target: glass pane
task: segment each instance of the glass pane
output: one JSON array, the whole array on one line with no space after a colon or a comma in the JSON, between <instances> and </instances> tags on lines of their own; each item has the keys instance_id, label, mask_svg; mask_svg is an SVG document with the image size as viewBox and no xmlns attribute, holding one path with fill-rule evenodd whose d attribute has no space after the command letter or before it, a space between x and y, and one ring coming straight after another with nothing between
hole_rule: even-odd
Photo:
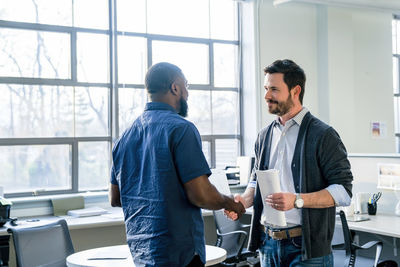
<instances>
[{"instance_id":1,"label":"glass pane","mask_svg":"<svg viewBox=\"0 0 400 267\"><path fill-rule=\"evenodd\" d=\"M238 47L237 45L223 44L214 44L214 82L216 87L237 87L239 74L238 73L238 50L237 52Z\"/></svg>"},{"instance_id":2,"label":"glass pane","mask_svg":"<svg viewBox=\"0 0 400 267\"><path fill-rule=\"evenodd\" d=\"M395 57L393 57L393 84L394 94L400 93L399 92L399 78L400 74L399 65L399 58Z\"/></svg>"},{"instance_id":3,"label":"glass pane","mask_svg":"<svg viewBox=\"0 0 400 267\"><path fill-rule=\"evenodd\" d=\"M210 1L210 12L211 28L210 26L211 32L211 38L213 39L238 40L237 33L238 32L237 27L237 5L236 1L228 0L220 0L216 1Z\"/></svg>"},{"instance_id":4,"label":"glass pane","mask_svg":"<svg viewBox=\"0 0 400 267\"><path fill-rule=\"evenodd\" d=\"M400 133L400 120L399 122L400 108L399 97L394 97L394 119L395 133Z\"/></svg>"},{"instance_id":5,"label":"glass pane","mask_svg":"<svg viewBox=\"0 0 400 267\"><path fill-rule=\"evenodd\" d=\"M35 145L25 146L0 146L0 157L1 183L4 187L5 193L32 192L36 190L66 190L71 189L71 178L70 145Z\"/></svg>"},{"instance_id":6,"label":"glass pane","mask_svg":"<svg viewBox=\"0 0 400 267\"><path fill-rule=\"evenodd\" d=\"M209 8L208 1L190 0L147 0L147 15L148 33L170 35L209 38Z\"/></svg>"},{"instance_id":7,"label":"glass pane","mask_svg":"<svg viewBox=\"0 0 400 267\"><path fill-rule=\"evenodd\" d=\"M1 60L0 67L0 76L21 77L44 78L61 78L65 79L70 78L70 73L69 69L70 63L70 38L69 34L38 31L6 29L0 27L0 56Z\"/></svg>"},{"instance_id":8,"label":"glass pane","mask_svg":"<svg viewBox=\"0 0 400 267\"><path fill-rule=\"evenodd\" d=\"M152 58L153 64L160 62L169 62L176 65L181 68L187 79L190 84L209 84L209 74L208 45L201 44L185 43L174 42L158 41L154 41L153 44Z\"/></svg>"},{"instance_id":9,"label":"glass pane","mask_svg":"<svg viewBox=\"0 0 400 267\"><path fill-rule=\"evenodd\" d=\"M140 0L117 0L116 4L117 12L117 23L118 31L122 31L137 32L146 33L146 1Z\"/></svg>"},{"instance_id":10,"label":"glass pane","mask_svg":"<svg viewBox=\"0 0 400 267\"><path fill-rule=\"evenodd\" d=\"M201 135L207 135L211 134L211 103L210 99L211 95L209 91L190 90L189 88L188 107L189 107L188 112L188 119L194 123L198 129Z\"/></svg>"},{"instance_id":11,"label":"glass pane","mask_svg":"<svg viewBox=\"0 0 400 267\"><path fill-rule=\"evenodd\" d=\"M109 184L109 173L110 165L109 167L110 157L110 142L80 142L78 150L79 150L79 191L90 190L94 190L107 189Z\"/></svg>"},{"instance_id":12,"label":"glass pane","mask_svg":"<svg viewBox=\"0 0 400 267\"><path fill-rule=\"evenodd\" d=\"M0 20L5 20L36 23L47 24L61 25L70 26L72 25L72 0L59 0L55 1L41 0L1 0L0 11Z\"/></svg>"},{"instance_id":13,"label":"glass pane","mask_svg":"<svg viewBox=\"0 0 400 267\"><path fill-rule=\"evenodd\" d=\"M395 54L397 53L397 20L393 19L395 20L392 20L392 51L393 49L392 53Z\"/></svg>"},{"instance_id":14,"label":"glass pane","mask_svg":"<svg viewBox=\"0 0 400 267\"><path fill-rule=\"evenodd\" d=\"M147 94L145 89L121 88L120 87L118 92L119 108L119 134L122 135L123 131L130 127L136 118L143 113L145 105L147 101Z\"/></svg>"},{"instance_id":15,"label":"glass pane","mask_svg":"<svg viewBox=\"0 0 400 267\"><path fill-rule=\"evenodd\" d=\"M77 36L77 56L78 70L77 68L78 81L83 82L100 82L107 83L109 80L109 51L108 36L100 34L78 33Z\"/></svg>"},{"instance_id":16,"label":"glass pane","mask_svg":"<svg viewBox=\"0 0 400 267\"><path fill-rule=\"evenodd\" d=\"M0 112L0 136L5 137L50 137L73 136L73 91L71 87L53 86L17 85L10 85L0 84L0 105L2 108L2 112Z\"/></svg>"},{"instance_id":17,"label":"glass pane","mask_svg":"<svg viewBox=\"0 0 400 267\"><path fill-rule=\"evenodd\" d=\"M395 43L395 47L394 49L396 54L400 54L400 20L396 20L395 27L395 37L394 35Z\"/></svg>"},{"instance_id":18,"label":"glass pane","mask_svg":"<svg viewBox=\"0 0 400 267\"><path fill-rule=\"evenodd\" d=\"M105 29L109 29L109 23L108 0L73 0L74 18L74 25L72 26L79 27L88 28Z\"/></svg>"},{"instance_id":19,"label":"glass pane","mask_svg":"<svg viewBox=\"0 0 400 267\"><path fill-rule=\"evenodd\" d=\"M211 169L211 142L207 141L202 141L202 150L206 159L208 164L210 167Z\"/></svg>"},{"instance_id":20,"label":"glass pane","mask_svg":"<svg viewBox=\"0 0 400 267\"><path fill-rule=\"evenodd\" d=\"M239 144L238 140L234 139L217 139L215 143L216 147L216 168L218 169L222 169L226 167L224 166L235 166L236 164L236 160L239 155Z\"/></svg>"},{"instance_id":21,"label":"glass pane","mask_svg":"<svg viewBox=\"0 0 400 267\"><path fill-rule=\"evenodd\" d=\"M238 96L237 92L225 91L216 91L212 93L212 102L213 124L213 134L238 134L239 122L239 115Z\"/></svg>"},{"instance_id":22,"label":"glass pane","mask_svg":"<svg viewBox=\"0 0 400 267\"><path fill-rule=\"evenodd\" d=\"M147 67L147 41L145 38L125 36L118 36L118 83L144 84L144 79Z\"/></svg>"},{"instance_id":23,"label":"glass pane","mask_svg":"<svg viewBox=\"0 0 400 267\"><path fill-rule=\"evenodd\" d=\"M108 118L109 110L109 88L98 88L80 87L76 87L75 90L75 126L76 136L109 136L109 122Z\"/></svg>"}]
</instances>

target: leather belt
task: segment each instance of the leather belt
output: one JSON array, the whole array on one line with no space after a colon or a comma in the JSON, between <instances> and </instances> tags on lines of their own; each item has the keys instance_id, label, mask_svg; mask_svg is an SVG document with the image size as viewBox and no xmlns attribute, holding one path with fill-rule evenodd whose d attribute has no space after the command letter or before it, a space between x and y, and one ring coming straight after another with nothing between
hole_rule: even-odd
<instances>
[{"instance_id":1,"label":"leather belt","mask_svg":"<svg viewBox=\"0 0 400 267\"><path fill-rule=\"evenodd\" d=\"M276 240L280 240L297 237L302 235L302 231L301 226L292 228L282 229L273 229L263 226L263 229L265 233L269 235L272 239Z\"/></svg>"}]
</instances>

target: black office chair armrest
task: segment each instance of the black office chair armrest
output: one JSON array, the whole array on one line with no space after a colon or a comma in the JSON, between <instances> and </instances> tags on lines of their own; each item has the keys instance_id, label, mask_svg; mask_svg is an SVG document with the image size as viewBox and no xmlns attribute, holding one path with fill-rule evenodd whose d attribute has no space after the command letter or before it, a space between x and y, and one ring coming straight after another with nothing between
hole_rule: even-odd
<instances>
[{"instance_id":1,"label":"black office chair armrest","mask_svg":"<svg viewBox=\"0 0 400 267\"><path fill-rule=\"evenodd\" d=\"M243 249L248 236L247 232L239 230L226 233L220 233L218 229L217 230L217 239L221 238L223 238L223 236L227 236L231 235L238 234L242 236L243 234L244 238L243 238L237 253L236 258L238 260L240 260L242 256L242 251ZM219 241L217 240L217 247Z\"/></svg>"}]
</instances>

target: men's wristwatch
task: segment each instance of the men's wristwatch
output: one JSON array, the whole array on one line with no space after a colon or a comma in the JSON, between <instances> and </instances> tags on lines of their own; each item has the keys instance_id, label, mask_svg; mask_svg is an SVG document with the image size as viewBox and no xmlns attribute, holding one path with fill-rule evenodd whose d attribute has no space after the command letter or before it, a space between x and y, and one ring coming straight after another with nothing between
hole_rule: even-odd
<instances>
[{"instance_id":1,"label":"men's wristwatch","mask_svg":"<svg viewBox=\"0 0 400 267\"><path fill-rule=\"evenodd\" d=\"M300 194L298 193L294 194L296 195L296 199L294 205L294 207L298 209L303 208L304 204L304 200L302 199Z\"/></svg>"}]
</instances>

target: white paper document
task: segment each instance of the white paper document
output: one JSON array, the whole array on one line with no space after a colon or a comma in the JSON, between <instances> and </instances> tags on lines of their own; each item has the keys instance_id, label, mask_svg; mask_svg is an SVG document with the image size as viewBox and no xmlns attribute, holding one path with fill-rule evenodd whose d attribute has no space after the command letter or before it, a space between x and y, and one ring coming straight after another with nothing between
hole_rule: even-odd
<instances>
[{"instance_id":1,"label":"white paper document","mask_svg":"<svg viewBox=\"0 0 400 267\"><path fill-rule=\"evenodd\" d=\"M256 170L257 177L257 181L259 185L264 207L264 215L268 224L270 224L283 227L287 226L285 215L285 211L279 211L269 206L265 201L268 195L279 192L281 192L280 181L279 177L278 170L273 169L269 170Z\"/></svg>"},{"instance_id":2,"label":"white paper document","mask_svg":"<svg viewBox=\"0 0 400 267\"><path fill-rule=\"evenodd\" d=\"M104 209L99 207L92 207L88 208L72 210L67 211L67 215L75 217L82 217L91 216L95 216L107 213L107 210Z\"/></svg>"},{"instance_id":3,"label":"white paper document","mask_svg":"<svg viewBox=\"0 0 400 267\"><path fill-rule=\"evenodd\" d=\"M212 173L209 177L209 179L210 183L214 185L219 192L230 197L231 193L226 175L225 171L224 170L216 169L212 169Z\"/></svg>"}]
</instances>

